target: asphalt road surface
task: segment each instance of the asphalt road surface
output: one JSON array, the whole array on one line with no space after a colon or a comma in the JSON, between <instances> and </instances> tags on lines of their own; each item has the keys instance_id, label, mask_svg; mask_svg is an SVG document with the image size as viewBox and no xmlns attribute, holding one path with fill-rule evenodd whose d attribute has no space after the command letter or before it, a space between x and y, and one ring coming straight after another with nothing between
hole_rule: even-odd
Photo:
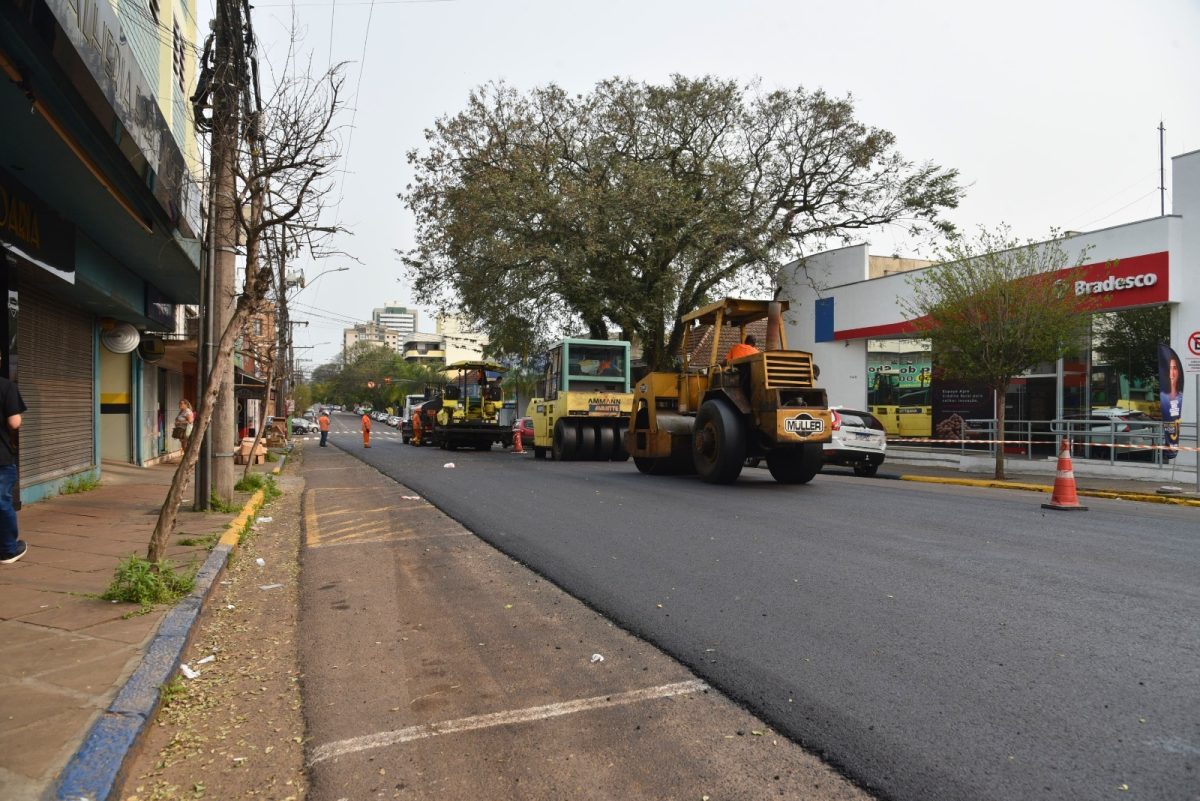
<instances>
[{"instance_id":1,"label":"asphalt road surface","mask_svg":"<svg viewBox=\"0 0 1200 801\"><path fill-rule=\"evenodd\" d=\"M1052 513L1039 508L1043 497L1017 492L823 475L802 488L777 485L765 470L748 469L733 487L709 486L692 477L649 477L627 463L553 463L498 450L488 453L413 448L378 423L372 449L362 450L355 419L338 415L333 442L414 490L481 537L688 666L700 676L879 796L897 799L1200 799L1200 517L1194 509L1090 499L1088 513Z\"/></svg>"}]
</instances>

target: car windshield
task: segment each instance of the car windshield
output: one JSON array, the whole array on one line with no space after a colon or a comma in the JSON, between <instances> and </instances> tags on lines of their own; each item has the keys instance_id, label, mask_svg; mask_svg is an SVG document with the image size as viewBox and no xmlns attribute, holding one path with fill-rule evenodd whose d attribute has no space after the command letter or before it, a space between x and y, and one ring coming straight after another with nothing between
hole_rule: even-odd
<instances>
[{"instance_id":1,"label":"car windshield","mask_svg":"<svg viewBox=\"0 0 1200 801\"><path fill-rule=\"evenodd\" d=\"M842 426L858 427L880 430L884 430L884 426L879 420L869 413L851 410L844 410L838 409L838 413L841 418L841 422Z\"/></svg>"}]
</instances>

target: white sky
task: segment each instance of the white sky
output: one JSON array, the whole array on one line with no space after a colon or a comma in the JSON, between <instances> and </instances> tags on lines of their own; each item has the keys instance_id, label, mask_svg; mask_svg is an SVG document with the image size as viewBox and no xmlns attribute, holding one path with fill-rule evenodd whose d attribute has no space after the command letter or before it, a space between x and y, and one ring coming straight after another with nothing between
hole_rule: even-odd
<instances>
[{"instance_id":1,"label":"white sky","mask_svg":"<svg viewBox=\"0 0 1200 801\"><path fill-rule=\"evenodd\" d=\"M295 301L328 310L320 316L295 308L292 318L312 321L296 331L297 358L312 358L306 369L333 359L340 348L343 328L388 300L411 301L408 283L394 250L412 247L413 219L395 196L412 180L404 153L423 144L423 131L439 116L460 111L471 88L498 78L522 90L552 82L578 93L613 75L659 83L673 73L762 81L765 89L803 87L854 96L859 120L895 132L899 151L912 162L930 161L960 170L967 198L949 217L962 229L1008 222L1021 237L1042 237L1049 229L1092 230L1158 215L1159 119L1166 125L1167 207L1170 213L1170 157L1200 148L1200 0L1015 0L986 6L969 0L816 2L812 0L381 0L264 0L252 12L262 60L281 65L293 11L315 65L348 61L346 126L354 114L354 135L343 143L344 165L338 221L353 232L337 244L362 262L334 261L302 265L310 278L327 268L351 263L351 271L327 275L296 295ZM872 253L917 255L893 228L871 233ZM432 321L422 313L419 328L432 331ZM200 12L212 14L212 0L203 0Z\"/></svg>"}]
</instances>

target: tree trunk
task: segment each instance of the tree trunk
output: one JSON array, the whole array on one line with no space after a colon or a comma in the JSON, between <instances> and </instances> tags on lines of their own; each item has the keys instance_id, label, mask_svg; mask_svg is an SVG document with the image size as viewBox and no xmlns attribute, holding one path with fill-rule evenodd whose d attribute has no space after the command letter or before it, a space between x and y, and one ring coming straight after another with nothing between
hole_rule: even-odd
<instances>
[{"instance_id":1,"label":"tree trunk","mask_svg":"<svg viewBox=\"0 0 1200 801\"><path fill-rule=\"evenodd\" d=\"M995 459L994 479L999 480L1005 480L1005 453L1004 449L1005 433L1005 402L1007 382L1003 388L993 390L997 424L996 428Z\"/></svg>"},{"instance_id":2,"label":"tree trunk","mask_svg":"<svg viewBox=\"0 0 1200 801\"><path fill-rule=\"evenodd\" d=\"M225 380L232 375L233 350L239 331L249 311L249 304L244 297L239 303L234 315L222 333L217 346L216 358L209 374L204 395L199 401L197 415L193 428L193 433L187 444L160 512L147 552L147 561L155 565L163 556L167 539L174 533L180 500L190 484L204 436L213 418L213 410Z\"/></svg>"}]
</instances>

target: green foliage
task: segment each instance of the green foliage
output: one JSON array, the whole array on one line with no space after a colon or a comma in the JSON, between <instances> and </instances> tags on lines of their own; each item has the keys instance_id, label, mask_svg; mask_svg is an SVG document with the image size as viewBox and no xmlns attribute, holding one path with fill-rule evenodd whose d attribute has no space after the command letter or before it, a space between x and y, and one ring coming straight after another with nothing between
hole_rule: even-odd
<instances>
[{"instance_id":1,"label":"green foliage","mask_svg":"<svg viewBox=\"0 0 1200 801\"><path fill-rule=\"evenodd\" d=\"M269 501L280 496L282 492L278 487L273 476L263 473L252 472L243 477L235 486L236 491L252 493L264 488L265 501Z\"/></svg>"},{"instance_id":2,"label":"green foliage","mask_svg":"<svg viewBox=\"0 0 1200 801\"><path fill-rule=\"evenodd\" d=\"M419 301L442 308L456 307L490 336L492 355L541 353L560 332L605 338L613 327L640 341L649 365L666 366L683 338L678 316L717 296L753 287L768 294L780 281L776 266L803 252L870 226L901 221L911 228L947 228L940 211L958 205L957 171L907 161L895 150L893 134L855 120L853 102L802 89L771 92L710 77L695 79L676 76L662 86L612 78L577 96L551 84L523 94L500 83L476 88L461 113L439 119L427 135L427 148L408 154L416 179L400 197L417 218L417 246L404 256Z\"/></svg>"},{"instance_id":3,"label":"green foliage","mask_svg":"<svg viewBox=\"0 0 1200 801\"><path fill-rule=\"evenodd\" d=\"M160 686L159 690L160 698L160 702L164 707L168 707L174 702L186 696L187 692L187 687L179 675L175 675L166 683Z\"/></svg>"},{"instance_id":4,"label":"green foliage","mask_svg":"<svg viewBox=\"0 0 1200 801\"><path fill-rule=\"evenodd\" d=\"M1170 340L1170 307L1161 307L1135 309L1095 316L1095 332L1099 341L1097 350L1104 361L1116 367L1132 380L1142 380L1156 386L1158 375L1158 362L1157 345Z\"/></svg>"},{"instance_id":5,"label":"green foliage","mask_svg":"<svg viewBox=\"0 0 1200 801\"><path fill-rule=\"evenodd\" d=\"M216 533L212 533L201 537L182 537L177 540L178 544L185 546L202 546L210 549L219 541L220 535Z\"/></svg>"},{"instance_id":6,"label":"green foliage","mask_svg":"<svg viewBox=\"0 0 1200 801\"><path fill-rule=\"evenodd\" d=\"M983 383L996 394L1000 431L1004 429L1004 393L1013 378L1036 363L1055 360L1076 346L1086 330L1096 299L1073 294L1073 274L1056 272L1085 264L1086 249L1072 262L1053 231L1048 242L1018 241L1004 225L994 232L981 229L976 239L954 238L945 249L939 264L908 276L913 292L912 300L900 302L904 313L917 324L919 333L932 339L935 364L947 378ZM1003 478L1003 448L997 448L996 478Z\"/></svg>"},{"instance_id":7,"label":"green foliage","mask_svg":"<svg viewBox=\"0 0 1200 801\"><path fill-rule=\"evenodd\" d=\"M349 407L357 403L367 403L373 408L398 408L404 396L410 394L422 394L429 389L438 389L446 383L446 378L439 367L407 362L401 355L387 348L359 343L346 351L340 363L326 364L315 369L313 375L321 378L319 397L325 402L342 404ZM375 388L368 388L368 382L375 382Z\"/></svg>"},{"instance_id":8,"label":"green foliage","mask_svg":"<svg viewBox=\"0 0 1200 801\"><path fill-rule=\"evenodd\" d=\"M100 479L95 475L90 473L80 475L73 478L61 485L59 492L63 495L71 495L89 491L94 489L100 485Z\"/></svg>"},{"instance_id":9,"label":"green foliage","mask_svg":"<svg viewBox=\"0 0 1200 801\"><path fill-rule=\"evenodd\" d=\"M238 507L233 503L225 503L214 491L210 497L210 511L218 513L234 513L238 511Z\"/></svg>"},{"instance_id":10,"label":"green foliage","mask_svg":"<svg viewBox=\"0 0 1200 801\"><path fill-rule=\"evenodd\" d=\"M178 570L166 559L153 564L135 555L131 555L120 563L116 570L113 582L101 597L105 600L137 603L146 609L156 604L171 604L190 593L194 587L195 567Z\"/></svg>"}]
</instances>

